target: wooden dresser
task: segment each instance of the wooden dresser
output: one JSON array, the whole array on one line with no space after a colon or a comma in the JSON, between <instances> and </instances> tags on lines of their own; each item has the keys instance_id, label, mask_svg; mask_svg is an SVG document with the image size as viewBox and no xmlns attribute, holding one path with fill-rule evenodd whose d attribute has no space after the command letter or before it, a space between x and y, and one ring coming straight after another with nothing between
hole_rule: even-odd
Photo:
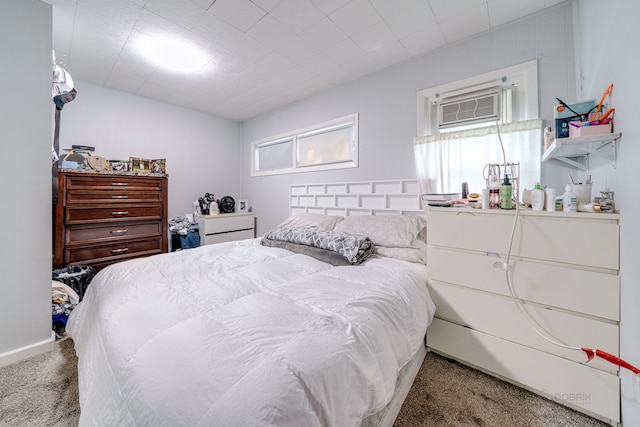
<instances>
[{"instance_id":1,"label":"wooden dresser","mask_svg":"<svg viewBox=\"0 0 640 427\"><path fill-rule=\"evenodd\" d=\"M54 255L54 268L83 264L90 265L98 270L112 263L134 258L167 252L168 244L167 191L168 180L166 176L140 176L123 174L60 172L58 176L58 202L55 208Z\"/></svg>"},{"instance_id":2,"label":"wooden dresser","mask_svg":"<svg viewBox=\"0 0 640 427\"><path fill-rule=\"evenodd\" d=\"M428 343L433 350L540 394L561 404L568 406L614 425L620 422L620 385L617 366L597 358L588 363L585 353L555 345L542 338L531 328L511 297L504 268L515 217L514 211L443 208L428 208L428 238L429 288L437 308L436 317L428 331ZM566 345L598 348L615 355L619 354L620 287L619 266L619 218L618 214L594 213L534 212L520 211L507 272L516 298L523 303L536 325Z\"/></svg>"}]
</instances>

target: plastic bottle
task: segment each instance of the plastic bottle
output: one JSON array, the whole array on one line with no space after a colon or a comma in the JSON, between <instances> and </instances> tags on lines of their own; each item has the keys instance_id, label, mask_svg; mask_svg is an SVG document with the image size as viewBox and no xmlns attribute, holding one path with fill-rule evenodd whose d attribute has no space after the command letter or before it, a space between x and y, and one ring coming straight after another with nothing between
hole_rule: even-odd
<instances>
[{"instance_id":1,"label":"plastic bottle","mask_svg":"<svg viewBox=\"0 0 640 427\"><path fill-rule=\"evenodd\" d=\"M495 175L491 175L489 181L489 209L500 209L499 181L499 177Z\"/></svg>"},{"instance_id":2,"label":"plastic bottle","mask_svg":"<svg viewBox=\"0 0 640 427\"><path fill-rule=\"evenodd\" d=\"M500 209L512 209L512 186L509 180L509 176L507 173L503 182L500 188L499 194L500 196Z\"/></svg>"},{"instance_id":3,"label":"plastic bottle","mask_svg":"<svg viewBox=\"0 0 640 427\"><path fill-rule=\"evenodd\" d=\"M531 192L530 199L531 197L531 202L532 210L537 211L542 211L544 206L545 194L541 187L539 182L537 182L534 187L534 188Z\"/></svg>"},{"instance_id":4,"label":"plastic bottle","mask_svg":"<svg viewBox=\"0 0 640 427\"><path fill-rule=\"evenodd\" d=\"M577 212L577 198L576 194L572 190L572 186L568 184L565 188L565 192L563 196L563 212Z\"/></svg>"}]
</instances>

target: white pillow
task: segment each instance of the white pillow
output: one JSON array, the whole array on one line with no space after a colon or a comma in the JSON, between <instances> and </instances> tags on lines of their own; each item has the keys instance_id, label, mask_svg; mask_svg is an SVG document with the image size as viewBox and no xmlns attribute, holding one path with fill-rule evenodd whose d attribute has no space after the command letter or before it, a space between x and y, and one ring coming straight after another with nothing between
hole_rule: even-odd
<instances>
[{"instance_id":1,"label":"white pillow","mask_svg":"<svg viewBox=\"0 0 640 427\"><path fill-rule=\"evenodd\" d=\"M317 227L324 230L333 230L336 224L342 221L344 217L311 213L299 213L290 217L281 223L277 228L298 227Z\"/></svg>"},{"instance_id":2,"label":"white pillow","mask_svg":"<svg viewBox=\"0 0 640 427\"><path fill-rule=\"evenodd\" d=\"M338 231L367 236L376 246L403 248L422 248L421 243L426 242L426 220L420 216L416 215L374 215L372 216L350 216L346 217L334 227L334 231Z\"/></svg>"},{"instance_id":3,"label":"white pillow","mask_svg":"<svg viewBox=\"0 0 640 427\"><path fill-rule=\"evenodd\" d=\"M376 246L376 253L382 256L392 258L398 259L414 263L427 264L427 259L426 242L423 249L407 248L391 248L379 246Z\"/></svg>"}]
</instances>

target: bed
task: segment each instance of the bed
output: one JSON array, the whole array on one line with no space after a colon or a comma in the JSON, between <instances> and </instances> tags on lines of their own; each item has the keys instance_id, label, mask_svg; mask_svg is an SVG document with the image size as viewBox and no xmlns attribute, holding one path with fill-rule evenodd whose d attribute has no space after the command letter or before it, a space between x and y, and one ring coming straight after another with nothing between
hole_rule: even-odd
<instances>
[{"instance_id":1,"label":"bed","mask_svg":"<svg viewBox=\"0 0 640 427\"><path fill-rule=\"evenodd\" d=\"M260 238L206 246L114 264L97 273L83 300L71 314L66 332L73 338L78 358L81 425L228 426L359 426L390 425L425 355L425 333L436 311L427 291L424 243L426 224L419 215L369 216L341 216L299 212ZM295 228L320 241L319 234L332 236L345 245L344 236L356 236L360 250L348 249L350 256L347 263L331 254L341 251L294 241L272 239L274 232ZM310 246L325 252L323 256L307 252Z\"/></svg>"}]
</instances>

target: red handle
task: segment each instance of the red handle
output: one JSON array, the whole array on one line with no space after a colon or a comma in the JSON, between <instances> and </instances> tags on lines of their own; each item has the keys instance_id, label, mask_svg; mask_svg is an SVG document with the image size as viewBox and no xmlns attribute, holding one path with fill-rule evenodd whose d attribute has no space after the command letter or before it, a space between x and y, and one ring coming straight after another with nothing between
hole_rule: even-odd
<instances>
[{"instance_id":1,"label":"red handle","mask_svg":"<svg viewBox=\"0 0 640 427\"><path fill-rule=\"evenodd\" d=\"M609 353L603 351L599 349L594 350L587 348L581 348L586 354L588 359L587 362L593 359L594 355L599 357L613 364L630 370L635 374L640 374L640 370L634 366L620 358Z\"/></svg>"}]
</instances>

